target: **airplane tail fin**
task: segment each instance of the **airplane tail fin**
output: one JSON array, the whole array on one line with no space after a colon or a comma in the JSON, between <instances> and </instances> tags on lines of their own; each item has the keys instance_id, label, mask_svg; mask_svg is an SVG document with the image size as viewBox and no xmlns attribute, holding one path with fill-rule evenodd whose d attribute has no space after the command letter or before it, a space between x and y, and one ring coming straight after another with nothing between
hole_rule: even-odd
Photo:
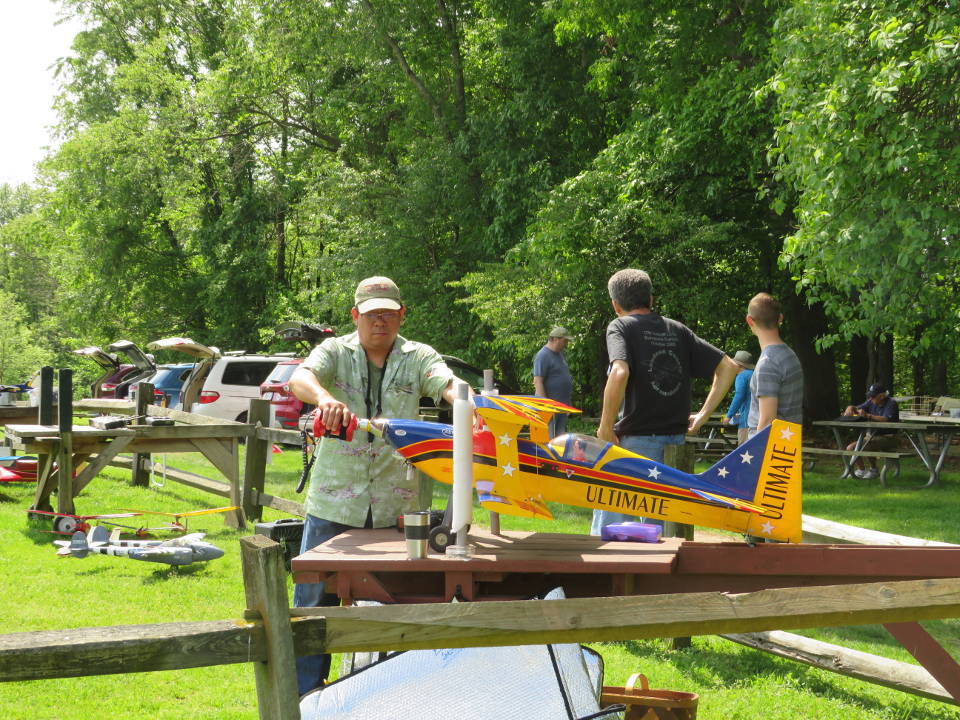
<instances>
[{"instance_id":1,"label":"airplane tail fin","mask_svg":"<svg viewBox=\"0 0 960 720\"><path fill-rule=\"evenodd\" d=\"M797 424L775 419L772 425L758 433L698 476L723 488L730 494L729 505L750 512L747 534L781 541L802 542L802 427Z\"/></svg>"},{"instance_id":2,"label":"airplane tail fin","mask_svg":"<svg viewBox=\"0 0 960 720\"><path fill-rule=\"evenodd\" d=\"M75 531L68 546L63 547L58 553L61 554L68 554L74 557L80 558L84 558L89 554L90 550L86 535L81 531Z\"/></svg>"}]
</instances>

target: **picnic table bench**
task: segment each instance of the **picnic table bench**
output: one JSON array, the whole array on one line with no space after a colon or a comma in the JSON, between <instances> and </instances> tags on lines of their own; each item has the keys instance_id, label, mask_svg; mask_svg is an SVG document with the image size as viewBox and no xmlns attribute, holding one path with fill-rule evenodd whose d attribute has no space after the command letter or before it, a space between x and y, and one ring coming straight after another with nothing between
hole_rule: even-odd
<instances>
[{"instance_id":1,"label":"picnic table bench","mask_svg":"<svg viewBox=\"0 0 960 720\"><path fill-rule=\"evenodd\" d=\"M851 462L857 457L873 458L879 460L883 460L879 477L881 485L885 486L888 471L892 470L892 477L899 477L902 459L909 457L914 453L908 452L860 450L861 451L830 448L811 447L803 446L802 451L805 470L812 470L819 457L828 456L840 457L844 459L851 458Z\"/></svg>"},{"instance_id":2,"label":"picnic table bench","mask_svg":"<svg viewBox=\"0 0 960 720\"><path fill-rule=\"evenodd\" d=\"M700 430L707 435L685 435L685 443L697 446L696 455L698 459L708 458L720 458L732 452L739 444L736 430L736 426L729 426L723 423L721 418L713 418L705 423Z\"/></svg>"}]
</instances>

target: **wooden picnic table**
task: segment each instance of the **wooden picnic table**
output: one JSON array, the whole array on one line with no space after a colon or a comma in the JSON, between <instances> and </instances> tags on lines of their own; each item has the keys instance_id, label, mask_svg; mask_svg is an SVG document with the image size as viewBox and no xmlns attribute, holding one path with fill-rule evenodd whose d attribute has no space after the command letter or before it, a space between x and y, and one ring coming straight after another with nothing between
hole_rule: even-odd
<instances>
[{"instance_id":1,"label":"wooden picnic table","mask_svg":"<svg viewBox=\"0 0 960 720\"><path fill-rule=\"evenodd\" d=\"M45 460L38 468L37 490L32 508L50 510L49 499L54 488L59 488L57 512L70 514L74 513L73 500L99 472L114 461L120 453L140 453L199 452L213 464L227 479L222 492L233 505L240 505L239 439L247 434L247 426L236 423L218 425L175 425L171 426L131 425L120 428L102 430L89 426L73 425L63 438L59 426L30 424L10 424L5 427L6 438L17 451L38 455ZM227 514L228 522L242 527L243 521L237 510ZM75 475L60 477L59 469L62 464L77 470Z\"/></svg>"},{"instance_id":2,"label":"wooden picnic table","mask_svg":"<svg viewBox=\"0 0 960 720\"><path fill-rule=\"evenodd\" d=\"M442 602L457 597L467 600L499 600L528 598L562 585L568 597L602 597L641 594L711 591L745 592L764 588L870 582L898 579L960 576L960 547L894 547L768 543L752 546L742 542L693 542L670 537L654 544L604 541L597 537L576 534L510 531L494 534L483 528L471 528L468 540L474 551L466 559L429 552L424 559L409 560L403 533L393 528L379 529L351 529L291 559L294 583L325 582L346 604L361 598L383 602Z\"/></svg>"},{"instance_id":3,"label":"wooden picnic table","mask_svg":"<svg viewBox=\"0 0 960 720\"><path fill-rule=\"evenodd\" d=\"M906 437L917 455L929 473L929 479L921 488L930 487L939 484L941 471L950 448L953 437L960 432L960 423L955 422L929 421L916 421L912 419L895 422L845 421L840 420L814 421L813 426L829 427L833 432L838 450L845 450L848 441L844 438L856 435L856 443L851 455L843 455L844 470L841 477L852 477L854 464L859 452L864 449L868 432L878 430L889 430ZM931 447L927 439L928 434L936 437L938 446Z\"/></svg>"},{"instance_id":4,"label":"wooden picnic table","mask_svg":"<svg viewBox=\"0 0 960 720\"><path fill-rule=\"evenodd\" d=\"M708 453L712 454L717 453L722 455L731 452L739 445L736 425L727 425L722 422L723 415L713 415L700 429L698 435L693 436L689 435L685 438L686 442L697 446L697 455L702 456Z\"/></svg>"},{"instance_id":5,"label":"wooden picnic table","mask_svg":"<svg viewBox=\"0 0 960 720\"><path fill-rule=\"evenodd\" d=\"M764 543L752 546L742 542L707 543L670 538L656 544L605 542L598 537L570 534L505 531L496 535L478 527L470 530L469 543L475 550L467 559L430 553L424 559L408 560L404 535L394 529L351 529L292 559L294 583L324 582L346 605L362 599L388 603L406 603L527 599L561 586L568 598L715 592L737 593L776 588L823 586L960 576L960 547L922 547ZM960 666L917 622L885 623L885 627L955 696L960 698Z\"/></svg>"}]
</instances>

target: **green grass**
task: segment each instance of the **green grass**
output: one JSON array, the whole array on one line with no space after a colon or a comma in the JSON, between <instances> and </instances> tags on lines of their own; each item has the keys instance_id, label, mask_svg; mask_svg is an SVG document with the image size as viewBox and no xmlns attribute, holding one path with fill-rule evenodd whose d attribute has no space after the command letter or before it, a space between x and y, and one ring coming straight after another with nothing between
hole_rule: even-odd
<instances>
[{"instance_id":1,"label":"green grass","mask_svg":"<svg viewBox=\"0 0 960 720\"><path fill-rule=\"evenodd\" d=\"M55 556L50 534L27 524L25 510L33 498L32 485L1 485L0 496L0 633L122 624L238 618L244 606L238 539L242 534L224 527L221 516L194 518L190 529L204 531L227 555L209 564L177 570L159 565L95 556L82 560ZM700 693L700 720L797 718L903 720L930 720L960 717L956 708L779 659L714 637L696 637L688 650L673 651L669 640L596 644L605 658L607 684L623 684L632 672L645 672L653 686ZM251 720L258 717L252 667L246 664L190 670L0 684L0 718L46 720L76 717L129 717ZM839 480L837 466L822 462L815 473L805 474L805 513L888 532L960 543L960 530L952 515L960 500L960 473L946 472L944 486L918 492L912 489L926 480L919 467L906 462L903 476L887 490L878 490L876 481ZM224 505L224 500L169 481L162 487L132 488L125 473L112 469L92 482L76 502L78 513L109 512L128 507L150 510L173 511ZM877 625L805 631L811 637L909 662L909 655ZM502 517L502 528L584 533L589 527L590 511L555 506L555 523ZM268 466L266 492L292 499L300 464L299 452L288 449ZM954 655L960 657L960 621L924 623ZM170 456L172 465L215 476L199 455ZM485 513L477 511L476 523L486 524ZM284 516L266 509L266 520Z\"/></svg>"}]
</instances>

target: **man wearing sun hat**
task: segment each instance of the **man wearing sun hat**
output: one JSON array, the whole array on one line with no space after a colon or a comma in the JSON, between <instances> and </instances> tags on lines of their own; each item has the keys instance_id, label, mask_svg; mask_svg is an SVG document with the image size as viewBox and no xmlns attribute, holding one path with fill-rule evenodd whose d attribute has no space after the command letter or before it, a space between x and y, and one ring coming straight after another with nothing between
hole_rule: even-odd
<instances>
[{"instance_id":1,"label":"man wearing sun hat","mask_svg":"<svg viewBox=\"0 0 960 720\"><path fill-rule=\"evenodd\" d=\"M742 444L748 439L749 431L748 418L751 399L750 383L755 365L752 354L744 350L735 352L733 359L740 368L734 382L735 393L724 419L727 424L738 427L738 444Z\"/></svg>"},{"instance_id":2,"label":"man wearing sun hat","mask_svg":"<svg viewBox=\"0 0 960 720\"><path fill-rule=\"evenodd\" d=\"M533 364L533 378L536 396L549 398L569 405L572 400L572 378L564 354L570 339L568 331L563 326L555 326L549 333L547 344L540 349L535 356ZM553 416L550 422L550 437L566 434L567 414L561 413Z\"/></svg>"},{"instance_id":3,"label":"man wearing sun hat","mask_svg":"<svg viewBox=\"0 0 960 720\"><path fill-rule=\"evenodd\" d=\"M334 434L356 416L416 419L421 396L451 402L454 398L454 375L434 348L402 337L399 332L406 310L397 285L387 277L377 276L363 279L356 288L352 315L355 332L322 341L292 375L289 383L292 393L305 403L313 404L325 427ZM306 513L301 552L306 551L351 528L379 528L395 526L399 514L429 508L429 497L421 497L419 474L406 474L404 461L382 439L367 433L355 433L351 442L327 436L319 441L305 504ZM297 657L297 672L300 695L321 685L329 672L329 655ZM325 595L323 583L295 585L294 606L307 607L338 604L337 595Z\"/></svg>"}]
</instances>

